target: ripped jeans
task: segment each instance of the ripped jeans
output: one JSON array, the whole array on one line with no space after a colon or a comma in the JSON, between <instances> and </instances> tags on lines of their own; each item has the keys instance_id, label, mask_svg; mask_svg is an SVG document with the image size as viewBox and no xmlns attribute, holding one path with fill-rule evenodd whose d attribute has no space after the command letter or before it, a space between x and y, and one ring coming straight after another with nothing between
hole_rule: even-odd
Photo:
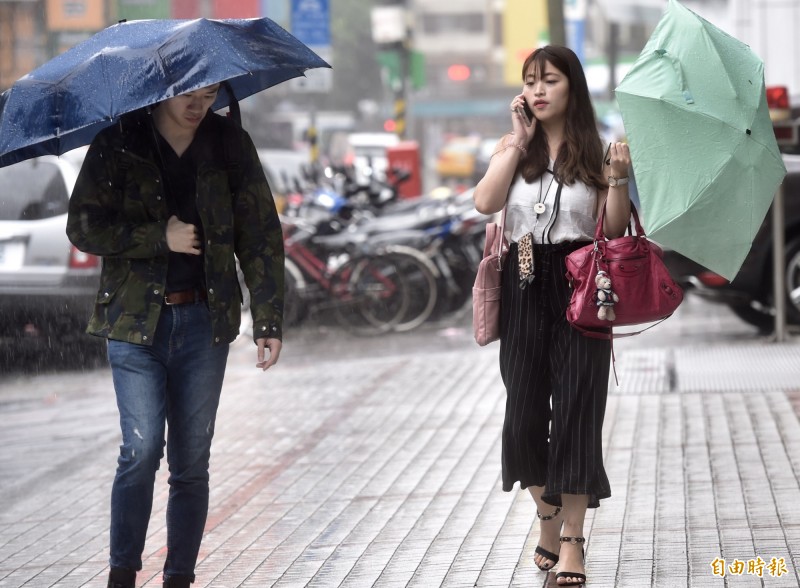
<instances>
[{"instance_id":1,"label":"ripped jeans","mask_svg":"<svg viewBox=\"0 0 800 588\"><path fill-rule=\"evenodd\" d=\"M166 443L170 487L166 514L167 536L167 555L164 571L167 576L180 575L193 577L208 510L210 449L228 353L228 345L211 346L211 317L205 302L163 306L152 347L109 339L108 353L120 416L122 439L111 499L110 566L140 570L153 499L155 477ZM165 444L165 423L168 427Z\"/></svg>"}]
</instances>

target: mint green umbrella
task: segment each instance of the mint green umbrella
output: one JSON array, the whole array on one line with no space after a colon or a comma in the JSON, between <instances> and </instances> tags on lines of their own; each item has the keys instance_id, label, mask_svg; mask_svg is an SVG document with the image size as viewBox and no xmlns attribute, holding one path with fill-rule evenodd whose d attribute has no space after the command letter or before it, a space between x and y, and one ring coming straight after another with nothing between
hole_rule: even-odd
<instances>
[{"instance_id":1,"label":"mint green umbrella","mask_svg":"<svg viewBox=\"0 0 800 588\"><path fill-rule=\"evenodd\" d=\"M744 44L673 0L637 60L615 91L627 136L647 233L653 240L680 253L732 281L737 274L786 171L778 149L766 101L763 62Z\"/></svg>"}]
</instances>

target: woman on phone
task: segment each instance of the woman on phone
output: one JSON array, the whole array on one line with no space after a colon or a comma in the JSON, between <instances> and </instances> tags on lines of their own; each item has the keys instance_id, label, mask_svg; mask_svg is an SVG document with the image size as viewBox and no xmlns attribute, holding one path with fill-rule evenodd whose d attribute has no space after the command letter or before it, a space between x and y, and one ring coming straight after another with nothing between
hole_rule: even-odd
<instances>
[{"instance_id":1,"label":"woman on phone","mask_svg":"<svg viewBox=\"0 0 800 588\"><path fill-rule=\"evenodd\" d=\"M592 241L599 213L606 206L604 229L607 236L622 236L630 218L627 178L631 155L624 143L611 143L605 160L585 77L577 56L568 47L548 46L535 50L522 65L523 91L510 102L512 132L499 141L488 169L473 193L476 209L488 215L506 208L505 235L510 245L502 276L500 368L507 395L502 447L503 490L511 491L516 481L529 490L536 504L541 530L534 563L545 572L560 564L555 583L560 586L578 586L587 581L584 565L584 521L587 508L598 508L600 499L610 497L610 486L602 464L602 432L610 365L610 342L586 337L567 323L566 310L571 294L565 275L565 255Z\"/></svg>"}]
</instances>

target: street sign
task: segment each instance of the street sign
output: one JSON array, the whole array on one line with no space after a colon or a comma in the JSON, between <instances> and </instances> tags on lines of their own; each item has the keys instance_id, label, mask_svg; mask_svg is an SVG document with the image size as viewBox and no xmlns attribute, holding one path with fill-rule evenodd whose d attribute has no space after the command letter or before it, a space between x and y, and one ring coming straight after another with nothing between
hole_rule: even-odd
<instances>
[{"instance_id":1,"label":"street sign","mask_svg":"<svg viewBox=\"0 0 800 588\"><path fill-rule=\"evenodd\" d=\"M324 60L332 65L331 57L332 53L331 46L329 0L291 0L291 32L299 40L307 45ZM332 70L328 68L317 68L305 72L305 77L292 78L289 82L290 88L295 92L309 93L314 92L330 92L332 88Z\"/></svg>"},{"instance_id":2,"label":"street sign","mask_svg":"<svg viewBox=\"0 0 800 588\"><path fill-rule=\"evenodd\" d=\"M330 31L330 21L329 0L292 0L291 17L291 33L299 40L308 46L331 46Z\"/></svg>"},{"instance_id":3,"label":"street sign","mask_svg":"<svg viewBox=\"0 0 800 588\"><path fill-rule=\"evenodd\" d=\"M403 41L407 38L406 11L402 6L380 6L372 8L371 13L372 35L373 41L377 44L389 44Z\"/></svg>"}]
</instances>

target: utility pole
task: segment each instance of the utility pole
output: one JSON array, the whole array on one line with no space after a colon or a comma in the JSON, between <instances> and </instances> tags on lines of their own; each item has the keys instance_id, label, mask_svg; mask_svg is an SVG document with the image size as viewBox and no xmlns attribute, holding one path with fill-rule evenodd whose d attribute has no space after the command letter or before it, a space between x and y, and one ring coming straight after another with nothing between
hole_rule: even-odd
<instances>
[{"instance_id":1,"label":"utility pole","mask_svg":"<svg viewBox=\"0 0 800 588\"><path fill-rule=\"evenodd\" d=\"M616 22L609 22L608 54L609 82L608 89L608 95L613 99L615 90L617 85L616 73L619 56L618 38L619 36L619 24Z\"/></svg>"},{"instance_id":2,"label":"utility pole","mask_svg":"<svg viewBox=\"0 0 800 588\"><path fill-rule=\"evenodd\" d=\"M408 35L404 39L398 43L397 50L399 54L400 68L400 81L397 88L394 106L395 132L401 140L405 140L407 133L407 101L409 84L410 60L408 44Z\"/></svg>"},{"instance_id":3,"label":"utility pole","mask_svg":"<svg viewBox=\"0 0 800 588\"><path fill-rule=\"evenodd\" d=\"M775 314L774 318L775 340L780 343L785 342L787 338L786 302L785 257L785 225L784 192L783 183L778 188L772 206L773 263L773 289Z\"/></svg>"},{"instance_id":4,"label":"utility pole","mask_svg":"<svg viewBox=\"0 0 800 588\"><path fill-rule=\"evenodd\" d=\"M394 132L403 140L406 136L407 99L408 93L410 69L410 41L405 0L398 0L394 2L374 7L371 14L373 39L377 45L387 51L395 52L397 59L397 77L389 80L394 95L393 118L395 125Z\"/></svg>"},{"instance_id":5,"label":"utility pole","mask_svg":"<svg viewBox=\"0 0 800 588\"><path fill-rule=\"evenodd\" d=\"M396 0L397 4L400 8L402 12L402 38L397 41L396 50L398 54L400 68L399 83L396 89L396 93L394 106L395 132L401 140L406 139L407 133L407 107L409 91L410 61L410 43L408 21L408 12L406 4L406 0Z\"/></svg>"},{"instance_id":6,"label":"utility pole","mask_svg":"<svg viewBox=\"0 0 800 588\"><path fill-rule=\"evenodd\" d=\"M550 44L566 46L566 37L564 19L563 0L548 0L547 4L548 12Z\"/></svg>"}]
</instances>

